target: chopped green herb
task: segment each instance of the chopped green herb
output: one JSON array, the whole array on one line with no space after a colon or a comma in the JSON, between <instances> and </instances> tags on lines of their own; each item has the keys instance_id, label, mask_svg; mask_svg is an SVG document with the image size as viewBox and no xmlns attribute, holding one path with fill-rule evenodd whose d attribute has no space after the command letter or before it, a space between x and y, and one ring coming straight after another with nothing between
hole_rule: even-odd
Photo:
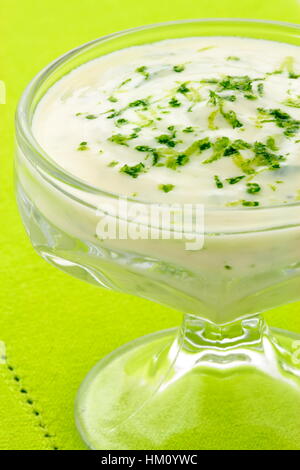
<instances>
[{"instance_id":1,"label":"chopped green herb","mask_svg":"<svg viewBox=\"0 0 300 470\"><path fill-rule=\"evenodd\" d=\"M210 143L209 138L205 138L196 141L191 144L184 152L185 155L190 156L194 154L200 153L200 154L211 147L212 144Z\"/></svg>"},{"instance_id":2,"label":"chopped green herb","mask_svg":"<svg viewBox=\"0 0 300 470\"><path fill-rule=\"evenodd\" d=\"M213 155L209 158L207 160L203 161L203 164L206 164L211 163L220 159L224 154L225 149L229 146L230 142L229 138L227 137L221 137L217 139L213 145Z\"/></svg>"},{"instance_id":3,"label":"chopped green herb","mask_svg":"<svg viewBox=\"0 0 300 470\"><path fill-rule=\"evenodd\" d=\"M228 56L226 60L231 61L240 61L240 58L236 56Z\"/></svg>"},{"instance_id":4,"label":"chopped green herb","mask_svg":"<svg viewBox=\"0 0 300 470\"><path fill-rule=\"evenodd\" d=\"M138 67L135 71L138 73L142 74L145 78L146 79L148 79L150 76L149 72L146 70L148 70L147 66L140 66L142 67Z\"/></svg>"},{"instance_id":5,"label":"chopped green herb","mask_svg":"<svg viewBox=\"0 0 300 470\"><path fill-rule=\"evenodd\" d=\"M177 159L177 163L179 166L183 166L189 162L189 156L185 154L181 154L179 155L178 155Z\"/></svg>"},{"instance_id":6,"label":"chopped green herb","mask_svg":"<svg viewBox=\"0 0 300 470\"><path fill-rule=\"evenodd\" d=\"M114 103L118 101L118 99L116 97L112 96L111 95L108 99L108 101L113 102Z\"/></svg>"},{"instance_id":7,"label":"chopped green herb","mask_svg":"<svg viewBox=\"0 0 300 470\"><path fill-rule=\"evenodd\" d=\"M252 81L249 76L226 76L224 79L219 82L219 87L220 91L225 90L236 90L244 92L252 92Z\"/></svg>"},{"instance_id":8,"label":"chopped green herb","mask_svg":"<svg viewBox=\"0 0 300 470\"><path fill-rule=\"evenodd\" d=\"M174 141L172 136L165 134L159 135L161 136L156 137L156 139L160 144L164 144L168 146L169 147L175 147L176 145L176 141Z\"/></svg>"},{"instance_id":9,"label":"chopped green herb","mask_svg":"<svg viewBox=\"0 0 300 470\"><path fill-rule=\"evenodd\" d=\"M209 114L208 119L208 128L211 130L217 130L218 128L215 124L215 120L219 113L219 110L217 109Z\"/></svg>"},{"instance_id":10,"label":"chopped green herb","mask_svg":"<svg viewBox=\"0 0 300 470\"><path fill-rule=\"evenodd\" d=\"M261 186L257 183L247 183L247 192L250 194L255 194L261 191Z\"/></svg>"},{"instance_id":11,"label":"chopped green herb","mask_svg":"<svg viewBox=\"0 0 300 470\"><path fill-rule=\"evenodd\" d=\"M264 144L259 142L255 142L253 150L254 150L255 155L255 159L253 163L254 163L258 166L266 166L270 169L279 169L280 167L280 162L285 160L285 157L269 152L267 148L267 145Z\"/></svg>"},{"instance_id":12,"label":"chopped green herb","mask_svg":"<svg viewBox=\"0 0 300 470\"><path fill-rule=\"evenodd\" d=\"M233 142L233 146L238 150L252 149L252 145L249 143L241 139L237 139Z\"/></svg>"},{"instance_id":13,"label":"chopped green herb","mask_svg":"<svg viewBox=\"0 0 300 470\"><path fill-rule=\"evenodd\" d=\"M114 143L121 145L128 146L127 141L130 140L137 138L139 136L135 133L133 133L127 136L122 134L115 134L111 136L111 137L106 140L108 140Z\"/></svg>"},{"instance_id":14,"label":"chopped green herb","mask_svg":"<svg viewBox=\"0 0 300 470\"><path fill-rule=\"evenodd\" d=\"M270 137L267 138L266 144L269 149L273 151L275 151L279 150L276 144L276 142L274 138L270 136Z\"/></svg>"},{"instance_id":15,"label":"chopped green herb","mask_svg":"<svg viewBox=\"0 0 300 470\"><path fill-rule=\"evenodd\" d=\"M261 95L261 98L264 94L264 85L263 83L259 83L257 87L257 90L260 97Z\"/></svg>"},{"instance_id":16,"label":"chopped green herb","mask_svg":"<svg viewBox=\"0 0 300 470\"><path fill-rule=\"evenodd\" d=\"M248 207L256 207L260 205L260 203L256 201L248 201L242 200L244 201L241 201L243 206Z\"/></svg>"},{"instance_id":17,"label":"chopped green herb","mask_svg":"<svg viewBox=\"0 0 300 470\"><path fill-rule=\"evenodd\" d=\"M165 192L166 193L167 193L174 189L175 186L172 184L162 184L158 186L158 190L159 189Z\"/></svg>"},{"instance_id":18,"label":"chopped green herb","mask_svg":"<svg viewBox=\"0 0 300 470\"><path fill-rule=\"evenodd\" d=\"M256 96L253 94L245 94L244 97L249 100L257 100L257 96Z\"/></svg>"},{"instance_id":19,"label":"chopped green herb","mask_svg":"<svg viewBox=\"0 0 300 470\"><path fill-rule=\"evenodd\" d=\"M205 84L218 84L219 80L218 79L214 79L212 78L210 79L204 79L200 80L200 83Z\"/></svg>"},{"instance_id":20,"label":"chopped green herb","mask_svg":"<svg viewBox=\"0 0 300 470\"><path fill-rule=\"evenodd\" d=\"M115 117L119 116L121 113L121 111L111 110L112 111L110 115L107 116L107 119L113 119Z\"/></svg>"},{"instance_id":21,"label":"chopped green herb","mask_svg":"<svg viewBox=\"0 0 300 470\"><path fill-rule=\"evenodd\" d=\"M217 93L212 90L209 90L209 96L210 96L209 100L209 104L211 104L215 106L218 105L222 105L223 100L232 102L236 101L236 96L232 94L228 95L221 95Z\"/></svg>"},{"instance_id":22,"label":"chopped green herb","mask_svg":"<svg viewBox=\"0 0 300 470\"><path fill-rule=\"evenodd\" d=\"M194 132L194 128L190 126L186 127L186 128L181 131L185 133L190 133Z\"/></svg>"},{"instance_id":23,"label":"chopped green herb","mask_svg":"<svg viewBox=\"0 0 300 470\"><path fill-rule=\"evenodd\" d=\"M175 65L173 68L174 71L178 73L179 73L185 70L185 66L183 65Z\"/></svg>"},{"instance_id":24,"label":"chopped green herb","mask_svg":"<svg viewBox=\"0 0 300 470\"><path fill-rule=\"evenodd\" d=\"M157 151L153 150L152 152L153 166L159 165L159 161L160 157L159 153Z\"/></svg>"},{"instance_id":25,"label":"chopped green herb","mask_svg":"<svg viewBox=\"0 0 300 470\"><path fill-rule=\"evenodd\" d=\"M116 122L117 127L119 127L128 123L128 120L123 118L119 118L121 119L117 119Z\"/></svg>"},{"instance_id":26,"label":"chopped green herb","mask_svg":"<svg viewBox=\"0 0 300 470\"><path fill-rule=\"evenodd\" d=\"M243 127L243 124L239 121L235 112L231 110L227 112L225 112L222 108L221 113L222 115L230 125L234 128L238 128Z\"/></svg>"},{"instance_id":27,"label":"chopped green herb","mask_svg":"<svg viewBox=\"0 0 300 470\"><path fill-rule=\"evenodd\" d=\"M209 104L213 104L211 105L215 106L219 103L220 97L217 93L212 90L209 90Z\"/></svg>"},{"instance_id":28,"label":"chopped green herb","mask_svg":"<svg viewBox=\"0 0 300 470\"><path fill-rule=\"evenodd\" d=\"M130 166L126 164L125 165L121 167L120 172L123 173L124 173L134 178L136 178L138 177L140 173L144 171L145 165L141 162L136 165L132 166Z\"/></svg>"},{"instance_id":29,"label":"chopped green herb","mask_svg":"<svg viewBox=\"0 0 300 470\"><path fill-rule=\"evenodd\" d=\"M121 83L118 88L120 88L131 81L132 81L132 78L129 78L127 79L122 82Z\"/></svg>"},{"instance_id":30,"label":"chopped green herb","mask_svg":"<svg viewBox=\"0 0 300 470\"><path fill-rule=\"evenodd\" d=\"M238 149L233 145L228 146L225 150L223 155L225 156L223 157L228 157L234 154L237 154L238 153Z\"/></svg>"},{"instance_id":31,"label":"chopped green herb","mask_svg":"<svg viewBox=\"0 0 300 470\"><path fill-rule=\"evenodd\" d=\"M148 99L139 99L129 103L128 107L129 106L130 108L137 107L142 107L147 108L149 106L149 102Z\"/></svg>"},{"instance_id":32,"label":"chopped green herb","mask_svg":"<svg viewBox=\"0 0 300 470\"><path fill-rule=\"evenodd\" d=\"M245 175L241 176L240 176L229 178L227 178L226 181L231 185L237 184L238 183L243 179L245 178Z\"/></svg>"},{"instance_id":33,"label":"chopped green herb","mask_svg":"<svg viewBox=\"0 0 300 470\"><path fill-rule=\"evenodd\" d=\"M257 81L261 81L265 78L260 78L252 79L248 76L226 76L220 81L217 80L218 87L218 91L237 91L244 94L244 97L250 100L254 100L258 98L253 91L253 83ZM260 96L263 91L263 88L260 83L257 87L257 91Z\"/></svg>"},{"instance_id":34,"label":"chopped green herb","mask_svg":"<svg viewBox=\"0 0 300 470\"><path fill-rule=\"evenodd\" d=\"M208 138L205 138L197 142L197 144L199 148L200 152L202 152L210 148L212 144L210 142Z\"/></svg>"},{"instance_id":35,"label":"chopped green herb","mask_svg":"<svg viewBox=\"0 0 300 470\"><path fill-rule=\"evenodd\" d=\"M255 159L253 158L248 158L250 159L245 158L239 153L238 153L233 156L233 160L237 167L238 167L247 175L251 175L256 173L255 167L256 169Z\"/></svg>"},{"instance_id":36,"label":"chopped green herb","mask_svg":"<svg viewBox=\"0 0 300 470\"><path fill-rule=\"evenodd\" d=\"M217 176L214 176L214 178L217 188L221 189L225 186L224 185L220 179L219 176L215 175Z\"/></svg>"},{"instance_id":37,"label":"chopped green herb","mask_svg":"<svg viewBox=\"0 0 300 470\"><path fill-rule=\"evenodd\" d=\"M106 166L111 167L116 167L114 166L118 165L119 162L117 161L112 161Z\"/></svg>"},{"instance_id":38,"label":"chopped green herb","mask_svg":"<svg viewBox=\"0 0 300 470\"><path fill-rule=\"evenodd\" d=\"M290 79L296 79L300 77L300 75L296 74L294 70L294 64L295 60L294 57L290 56L287 56L281 65L280 69L276 72L280 73L284 72L286 70Z\"/></svg>"},{"instance_id":39,"label":"chopped green herb","mask_svg":"<svg viewBox=\"0 0 300 470\"><path fill-rule=\"evenodd\" d=\"M96 119L99 117L93 114L90 114L86 116L86 119L91 120Z\"/></svg>"},{"instance_id":40,"label":"chopped green herb","mask_svg":"<svg viewBox=\"0 0 300 470\"><path fill-rule=\"evenodd\" d=\"M141 146L136 146L135 149L141 152L153 152L154 149L146 145L139 145Z\"/></svg>"},{"instance_id":41,"label":"chopped green herb","mask_svg":"<svg viewBox=\"0 0 300 470\"><path fill-rule=\"evenodd\" d=\"M221 96L215 92L209 89L209 103L215 106L219 105L219 110L215 111L208 116L209 127L212 131L216 129L214 122L218 112L219 111L221 114L233 128L238 128L243 127L243 124L239 121L235 112L231 110L229 111L225 111L223 105L223 101L226 100L231 101L235 101L236 97L232 95L226 96Z\"/></svg>"},{"instance_id":42,"label":"chopped green herb","mask_svg":"<svg viewBox=\"0 0 300 470\"><path fill-rule=\"evenodd\" d=\"M174 97L169 101L169 105L172 107L180 107L181 105L181 103Z\"/></svg>"},{"instance_id":43,"label":"chopped green herb","mask_svg":"<svg viewBox=\"0 0 300 470\"><path fill-rule=\"evenodd\" d=\"M282 104L283 104L289 107L300 108L300 96L296 96L298 97L294 99L290 98L286 99Z\"/></svg>"},{"instance_id":44,"label":"chopped green herb","mask_svg":"<svg viewBox=\"0 0 300 470\"><path fill-rule=\"evenodd\" d=\"M179 167L177 166L182 166L186 165L189 161L189 156L186 154L182 154L176 155L175 153L175 155L168 157L166 164L167 168L169 168L175 170Z\"/></svg>"},{"instance_id":45,"label":"chopped green herb","mask_svg":"<svg viewBox=\"0 0 300 470\"><path fill-rule=\"evenodd\" d=\"M205 47L198 49L198 52L204 52L211 49L216 48L216 46L209 46Z\"/></svg>"},{"instance_id":46,"label":"chopped green herb","mask_svg":"<svg viewBox=\"0 0 300 470\"><path fill-rule=\"evenodd\" d=\"M261 122L274 122L280 128L284 128L284 133L287 137L291 137L295 135L299 131L300 127L300 121L294 119L288 114L279 109L270 109L258 108L259 113L263 116L271 117L271 120L265 120Z\"/></svg>"},{"instance_id":47,"label":"chopped green herb","mask_svg":"<svg viewBox=\"0 0 300 470\"><path fill-rule=\"evenodd\" d=\"M186 85L186 83L182 83L177 90L178 93L185 94L189 92L190 90Z\"/></svg>"},{"instance_id":48,"label":"chopped green herb","mask_svg":"<svg viewBox=\"0 0 300 470\"><path fill-rule=\"evenodd\" d=\"M88 143L89 142L84 141L80 143L77 149L77 150L82 151L89 150Z\"/></svg>"},{"instance_id":49,"label":"chopped green herb","mask_svg":"<svg viewBox=\"0 0 300 470\"><path fill-rule=\"evenodd\" d=\"M261 204L257 201L252 201L241 200L237 201L231 202L225 205L229 206L236 206L241 205L247 207L256 207L260 205Z\"/></svg>"}]
</instances>

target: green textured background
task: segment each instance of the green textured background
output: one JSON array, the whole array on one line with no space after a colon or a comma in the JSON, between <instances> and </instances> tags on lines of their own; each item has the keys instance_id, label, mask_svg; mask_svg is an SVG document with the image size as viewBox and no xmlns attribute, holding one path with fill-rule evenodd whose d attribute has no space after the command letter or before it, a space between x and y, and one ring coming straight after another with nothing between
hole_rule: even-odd
<instances>
[{"instance_id":1,"label":"green textured background","mask_svg":"<svg viewBox=\"0 0 300 470\"><path fill-rule=\"evenodd\" d=\"M13 195L14 112L18 98L29 80L47 63L66 51L89 40L117 30L159 21L198 17L246 17L293 21L300 23L300 0L150 0L0 0L0 79L5 81L7 88L7 105L0 105L1 200L0 205L2 223L0 229L1 260L0 265L0 340L5 341L9 364L0 365L0 449L85 449L76 431L73 416L73 403L79 384L96 361L120 345L138 336L178 324L181 319L177 312L137 298L98 289L71 278L48 265L34 253L21 225ZM300 332L300 304L295 304L270 312L267 316L271 324Z\"/></svg>"}]
</instances>

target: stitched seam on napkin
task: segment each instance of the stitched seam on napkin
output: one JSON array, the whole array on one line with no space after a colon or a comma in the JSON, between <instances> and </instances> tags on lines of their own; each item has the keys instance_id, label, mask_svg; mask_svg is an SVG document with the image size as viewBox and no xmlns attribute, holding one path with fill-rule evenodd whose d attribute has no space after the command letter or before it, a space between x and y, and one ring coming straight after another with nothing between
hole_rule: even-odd
<instances>
[{"instance_id":1,"label":"stitched seam on napkin","mask_svg":"<svg viewBox=\"0 0 300 470\"><path fill-rule=\"evenodd\" d=\"M22 397L22 402L27 405L29 411L36 419L38 426L43 434L43 437L49 441L50 446L52 450L60 450L56 443L55 439L55 435L51 434L48 430L47 426L42 416L41 412L36 405L34 400L29 392L27 387L24 385L23 380L14 367L8 362L6 365L6 367L10 374L10 378L14 383L15 387Z\"/></svg>"}]
</instances>

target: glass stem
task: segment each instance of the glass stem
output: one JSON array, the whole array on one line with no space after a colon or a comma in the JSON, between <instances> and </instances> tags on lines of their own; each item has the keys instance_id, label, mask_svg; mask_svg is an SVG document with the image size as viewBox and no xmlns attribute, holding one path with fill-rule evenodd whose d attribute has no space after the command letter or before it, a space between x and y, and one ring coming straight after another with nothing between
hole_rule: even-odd
<instances>
[{"instance_id":1,"label":"glass stem","mask_svg":"<svg viewBox=\"0 0 300 470\"><path fill-rule=\"evenodd\" d=\"M190 314L186 314L182 325L175 340L171 346L168 353L168 362L171 364L172 376L181 375L188 372L196 367L206 367L219 369L239 367L243 364L258 366L256 365L261 362L261 357L265 356L266 348L272 356L273 347L272 338L270 331L262 316L256 316L224 325L217 325Z\"/></svg>"},{"instance_id":2,"label":"glass stem","mask_svg":"<svg viewBox=\"0 0 300 470\"><path fill-rule=\"evenodd\" d=\"M196 352L203 349L227 350L235 347L239 345L248 345L260 347L265 335L269 334L269 330L263 317L259 316L248 318L224 325L218 325L207 321L190 314L186 314L179 334L183 340L183 348L190 352Z\"/></svg>"}]
</instances>

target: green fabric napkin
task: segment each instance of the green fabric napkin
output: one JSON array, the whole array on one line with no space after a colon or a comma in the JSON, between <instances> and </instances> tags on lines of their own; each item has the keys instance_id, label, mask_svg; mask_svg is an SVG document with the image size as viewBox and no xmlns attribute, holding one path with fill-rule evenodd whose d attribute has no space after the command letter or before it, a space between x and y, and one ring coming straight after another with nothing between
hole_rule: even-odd
<instances>
[{"instance_id":1,"label":"green fabric napkin","mask_svg":"<svg viewBox=\"0 0 300 470\"><path fill-rule=\"evenodd\" d=\"M0 449L86 449L76 431L73 416L73 405L76 392L84 376L99 359L120 345L142 335L179 324L181 320L181 313L128 295L101 290L74 279L47 264L35 254L20 222L13 191L14 113L18 98L29 80L47 63L66 51L89 40L117 30L154 22L197 17L251 17L300 22L300 2L293 0L214 0L171 0L83 0L0 0L0 79L5 81L7 88L7 105L0 105L1 202L0 211L2 219L0 231L1 256L0 271L0 340L6 343L8 363L0 366ZM299 305L295 304L268 313L267 317L273 325L300 332Z\"/></svg>"}]
</instances>

